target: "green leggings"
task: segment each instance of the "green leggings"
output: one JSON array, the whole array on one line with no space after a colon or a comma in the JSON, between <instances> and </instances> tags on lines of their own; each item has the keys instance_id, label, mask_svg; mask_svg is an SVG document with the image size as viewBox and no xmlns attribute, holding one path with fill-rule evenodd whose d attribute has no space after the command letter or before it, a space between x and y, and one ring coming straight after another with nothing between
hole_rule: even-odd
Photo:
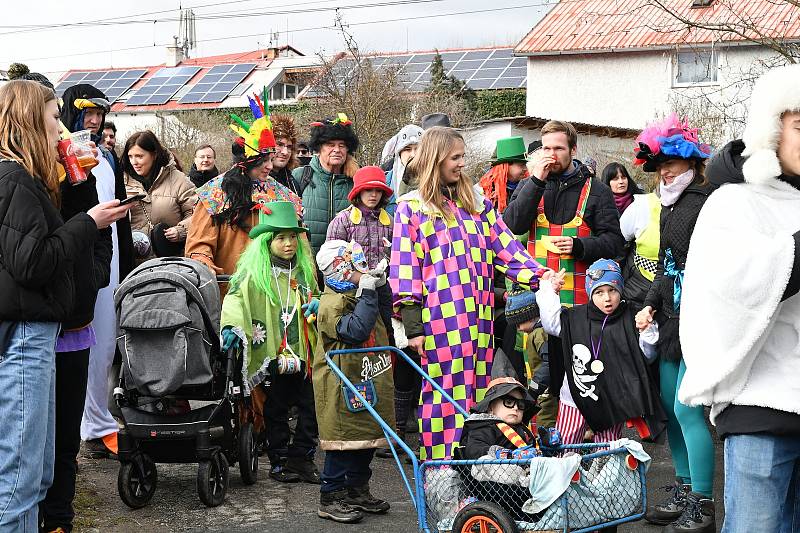
<instances>
[{"instance_id":1,"label":"green leggings","mask_svg":"<svg viewBox=\"0 0 800 533\"><path fill-rule=\"evenodd\" d=\"M690 407L683 404L677 399L677 393L686 370L684 361L669 361L659 358L661 400L668 417L668 439L676 475L682 482L691 484L693 492L712 498L715 457L713 441L705 421L704 411L702 407Z\"/></svg>"}]
</instances>

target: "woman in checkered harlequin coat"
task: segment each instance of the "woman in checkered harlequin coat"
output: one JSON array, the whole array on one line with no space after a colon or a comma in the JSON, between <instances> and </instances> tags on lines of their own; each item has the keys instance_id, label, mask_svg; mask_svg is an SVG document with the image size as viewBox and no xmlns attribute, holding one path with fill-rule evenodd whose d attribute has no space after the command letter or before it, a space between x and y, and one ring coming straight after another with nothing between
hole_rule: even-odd
<instances>
[{"instance_id":1,"label":"woman in checkered harlequin coat","mask_svg":"<svg viewBox=\"0 0 800 533\"><path fill-rule=\"evenodd\" d=\"M467 411L483 398L489 381L493 356L493 276L496 268L512 279L535 288L543 269L527 252L498 216L492 205L472 184L472 180L463 173L465 145L462 136L453 129L436 127L426 131L420 143L418 153L407 169L419 178L419 189L400 197L395 217L390 268L390 283L393 293L395 309L400 312L409 347L420 354L423 369ZM429 459L450 458L454 444L458 443L464 419L425 381L421 396L421 457Z\"/></svg>"}]
</instances>

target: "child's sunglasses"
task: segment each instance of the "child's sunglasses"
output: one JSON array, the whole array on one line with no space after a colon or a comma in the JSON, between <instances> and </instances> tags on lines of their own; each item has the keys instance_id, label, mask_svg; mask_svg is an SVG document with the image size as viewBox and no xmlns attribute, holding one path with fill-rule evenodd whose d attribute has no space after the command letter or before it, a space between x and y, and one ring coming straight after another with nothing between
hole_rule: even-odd
<instances>
[{"instance_id":1,"label":"child's sunglasses","mask_svg":"<svg viewBox=\"0 0 800 533\"><path fill-rule=\"evenodd\" d=\"M524 411L526 406L525 400L509 396L502 397L502 402L505 407L510 409L515 407L520 410Z\"/></svg>"}]
</instances>

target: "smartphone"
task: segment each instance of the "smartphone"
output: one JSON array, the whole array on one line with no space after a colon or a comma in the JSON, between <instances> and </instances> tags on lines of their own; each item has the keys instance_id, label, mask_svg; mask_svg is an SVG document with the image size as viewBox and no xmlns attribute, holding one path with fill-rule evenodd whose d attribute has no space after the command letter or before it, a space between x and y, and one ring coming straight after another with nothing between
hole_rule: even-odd
<instances>
[{"instance_id":1,"label":"smartphone","mask_svg":"<svg viewBox=\"0 0 800 533\"><path fill-rule=\"evenodd\" d=\"M132 202L144 199L147 196L144 194L138 194L133 196L132 196L120 201L120 205L125 205Z\"/></svg>"}]
</instances>

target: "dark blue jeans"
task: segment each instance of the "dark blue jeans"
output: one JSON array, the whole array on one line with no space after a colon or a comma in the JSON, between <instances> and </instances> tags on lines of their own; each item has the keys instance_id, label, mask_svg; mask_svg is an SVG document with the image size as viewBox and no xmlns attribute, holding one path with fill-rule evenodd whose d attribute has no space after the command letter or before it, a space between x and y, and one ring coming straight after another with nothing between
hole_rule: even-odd
<instances>
[{"instance_id":1,"label":"dark blue jeans","mask_svg":"<svg viewBox=\"0 0 800 533\"><path fill-rule=\"evenodd\" d=\"M369 482L372 472L370 465L375 452L374 448L369 449L340 451L326 451L324 466L321 476L321 493L327 493L349 487L357 487L365 485Z\"/></svg>"}]
</instances>

